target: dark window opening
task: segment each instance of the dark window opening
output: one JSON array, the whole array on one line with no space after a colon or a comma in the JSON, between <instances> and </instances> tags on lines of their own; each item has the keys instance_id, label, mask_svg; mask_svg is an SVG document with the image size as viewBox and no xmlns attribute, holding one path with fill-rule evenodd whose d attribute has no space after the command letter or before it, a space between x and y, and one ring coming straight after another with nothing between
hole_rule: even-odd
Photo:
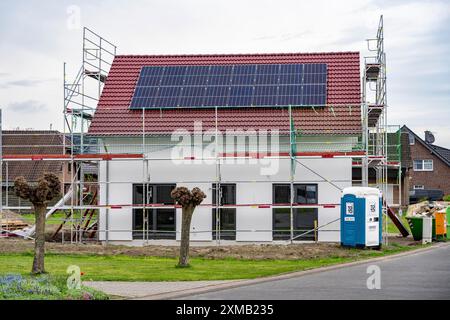
<instances>
[{"instance_id":1,"label":"dark window opening","mask_svg":"<svg viewBox=\"0 0 450 320\"><path fill-rule=\"evenodd\" d=\"M236 208L218 208L220 209L212 208L212 227L213 231L212 233L213 239L236 240ZM216 184L213 184L212 193L212 202L213 206L216 205L224 206L229 205L236 205L236 184L220 184L220 188L216 189ZM217 197L217 193L219 193L219 197ZM218 198L221 201L217 201ZM216 225L217 221L219 223Z\"/></svg>"},{"instance_id":2,"label":"dark window opening","mask_svg":"<svg viewBox=\"0 0 450 320\"><path fill-rule=\"evenodd\" d=\"M318 208L293 208L293 231L294 237L299 236L294 240L315 240L315 234L313 230L315 225L314 221L317 221L318 217ZM290 228L291 224L290 217L290 208L273 208L273 240L290 240ZM304 233L308 231L312 231L305 234Z\"/></svg>"},{"instance_id":3,"label":"dark window opening","mask_svg":"<svg viewBox=\"0 0 450 320\"><path fill-rule=\"evenodd\" d=\"M293 195L293 203L300 204L318 204L318 197L317 184L294 184L293 186L294 190ZM284 204L290 204L290 184L273 184L273 203L281 205Z\"/></svg>"},{"instance_id":4,"label":"dark window opening","mask_svg":"<svg viewBox=\"0 0 450 320\"><path fill-rule=\"evenodd\" d=\"M160 209L145 208L141 209L137 208L133 210L133 239L176 239L176 208ZM174 202L170 195L171 191L177 186L174 184L162 184L158 185L144 184L135 184L133 187L133 203L136 205L158 204L163 205L173 205Z\"/></svg>"},{"instance_id":5,"label":"dark window opening","mask_svg":"<svg viewBox=\"0 0 450 320\"><path fill-rule=\"evenodd\" d=\"M313 230L318 219L318 208L293 208L293 231L294 237L302 235L295 240L315 240L315 234ZM290 239L291 233L291 219L290 208L275 208L273 210L273 240L286 240ZM316 184L294 184L293 197L293 202L299 204L318 204L318 188ZM287 206L290 204L290 184L275 184L273 187L273 203L275 204ZM303 235L302 234L308 231L312 231Z\"/></svg>"}]
</instances>

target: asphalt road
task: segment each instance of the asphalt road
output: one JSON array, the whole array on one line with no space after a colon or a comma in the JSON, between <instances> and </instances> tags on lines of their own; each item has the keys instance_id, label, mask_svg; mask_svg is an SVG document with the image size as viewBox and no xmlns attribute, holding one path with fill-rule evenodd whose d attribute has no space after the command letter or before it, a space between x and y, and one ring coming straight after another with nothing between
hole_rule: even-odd
<instances>
[{"instance_id":1,"label":"asphalt road","mask_svg":"<svg viewBox=\"0 0 450 320\"><path fill-rule=\"evenodd\" d=\"M270 299L274 300L281 299L342 299L450 299L450 244L445 246L401 257L393 257L386 260L321 272L288 279L267 282L200 294L182 298L185 299L212 299L229 300ZM372 286L377 284L373 271L369 274L367 272L370 265L375 265L379 267L380 281L380 289L368 289L367 282L368 278L372 276L373 281L369 281Z\"/></svg>"}]
</instances>

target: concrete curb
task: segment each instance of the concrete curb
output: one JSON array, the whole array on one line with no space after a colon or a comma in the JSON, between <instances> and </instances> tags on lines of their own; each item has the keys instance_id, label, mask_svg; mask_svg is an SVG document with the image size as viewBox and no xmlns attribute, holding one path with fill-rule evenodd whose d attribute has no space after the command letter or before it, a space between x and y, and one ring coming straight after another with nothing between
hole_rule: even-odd
<instances>
[{"instance_id":1,"label":"concrete curb","mask_svg":"<svg viewBox=\"0 0 450 320\"><path fill-rule=\"evenodd\" d=\"M370 258L346 263L316 268L308 270L291 272L268 277L246 280L238 280L228 283L211 285L193 289L181 290L176 292L172 292L129 298L126 300L165 300L183 298L189 299L189 296L199 294L229 289L272 281L284 280L307 275L354 266L393 259L418 254L450 245L450 243L439 243L425 248L415 249L408 251L376 258Z\"/></svg>"}]
</instances>

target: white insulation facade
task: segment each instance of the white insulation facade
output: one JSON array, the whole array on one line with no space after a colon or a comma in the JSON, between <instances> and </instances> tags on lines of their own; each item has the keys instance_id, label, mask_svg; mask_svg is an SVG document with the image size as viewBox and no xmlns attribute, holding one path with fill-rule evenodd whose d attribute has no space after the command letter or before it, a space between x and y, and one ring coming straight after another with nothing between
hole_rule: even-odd
<instances>
[{"instance_id":1,"label":"white insulation facade","mask_svg":"<svg viewBox=\"0 0 450 320\"><path fill-rule=\"evenodd\" d=\"M133 204L133 184L145 183L158 184L172 183L181 186L201 188L207 195L204 204L212 204L213 183L218 180L215 160L210 163L188 161L180 164L170 160L119 160L100 162L99 181L108 181L108 183L100 183L100 203L118 207L100 210L99 229L99 239L103 241L107 238L111 242L136 244L140 241L133 240L133 209L127 205ZM290 183L290 158L255 159L253 164L247 159L233 159L232 163L220 162L220 183L234 183L236 187L236 242L272 242L273 216L273 183ZM343 188L352 186L352 158L323 158L296 159L310 169L297 163L293 183L317 184L318 204L310 206L318 209L318 223L319 227L339 218L341 192L336 186ZM212 241L212 206L206 206L195 209L191 228L191 241ZM335 242L340 241L340 225L338 220L318 230L318 241ZM180 239L181 223L181 209L176 209L176 239ZM105 230L109 230L107 236Z\"/></svg>"}]
</instances>

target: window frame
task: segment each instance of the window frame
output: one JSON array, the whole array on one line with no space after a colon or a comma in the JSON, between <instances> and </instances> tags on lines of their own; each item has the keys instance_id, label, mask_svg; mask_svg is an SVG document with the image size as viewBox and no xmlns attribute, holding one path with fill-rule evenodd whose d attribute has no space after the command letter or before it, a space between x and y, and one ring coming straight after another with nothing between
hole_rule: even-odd
<instances>
[{"instance_id":1,"label":"window frame","mask_svg":"<svg viewBox=\"0 0 450 320\"><path fill-rule=\"evenodd\" d=\"M425 189L424 185L414 185L413 188L413 190L424 190Z\"/></svg>"},{"instance_id":2,"label":"window frame","mask_svg":"<svg viewBox=\"0 0 450 320\"><path fill-rule=\"evenodd\" d=\"M220 215L222 219L222 213L225 214L234 216L234 231L220 231L220 240L236 240L237 218L237 212L236 208L218 208ZM212 187L212 207L211 211L212 239L217 241L217 231L215 231L216 215L216 210L215 206L218 205L216 197L216 192L217 184L213 182ZM237 199L237 183L219 183L220 188L231 188L232 193L227 195L231 198L228 200L226 204L221 203L221 205L236 205ZM223 201L223 195L220 200Z\"/></svg>"},{"instance_id":3,"label":"window frame","mask_svg":"<svg viewBox=\"0 0 450 320\"><path fill-rule=\"evenodd\" d=\"M274 205L279 204L290 204L290 184L282 183L276 183L272 184L272 200ZM296 192L300 187L304 187L305 193L308 186L314 186L315 188L315 195L314 202L308 202L308 199L305 195L305 198L306 202L293 202L295 203L303 205L309 205L313 206L318 205L318 196L319 191L318 184L316 183L296 183L293 185L294 189L294 201L296 197ZM279 203L275 202L276 197L275 190L277 186L286 188L287 186L289 190L289 198L287 202L281 202Z\"/></svg>"},{"instance_id":4,"label":"window frame","mask_svg":"<svg viewBox=\"0 0 450 320\"><path fill-rule=\"evenodd\" d=\"M132 236L133 240L142 240L147 239L143 236L147 233L148 239L176 239L177 217L176 208L159 209L151 208L132 208ZM158 193L157 189L161 186L169 186L176 189L176 183L132 183L132 194L133 204L143 204L142 203L137 203L136 187L143 187L142 195L144 204L157 204ZM175 232L171 233L163 233L153 232L160 230L153 227L158 225L158 219L159 213L166 213L171 210L174 218L173 228ZM150 220L147 231L135 229L136 214L140 211L144 216L144 211L146 211L147 219ZM149 201L149 192L150 188L152 189L151 196L152 201ZM174 200L172 204L176 204Z\"/></svg>"},{"instance_id":5,"label":"window frame","mask_svg":"<svg viewBox=\"0 0 450 320\"><path fill-rule=\"evenodd\" d=\"M290 240L290 208L278 208L274 207L272 210L272 238L274 241L279 240ZM314 215L316 221L318 221L318 207L302 207L298 208L294 208L293 213L294 233L294 237L298 236L306 232L314 229L314 224L307 226L300 226L300 223L302 215L310 214ZM276 218L277 214L284 214L289 216L289 219L287 229L276 229ZM300 237L296 238L296 240L304 240L315 241L315 232L310 232Z\"/></svg>"},{"instance_id":6,"label":"window frame","mask_svg":"<svg viewBox=\"0 0 450 320\"><path fill-rule=\"evenodd\" d=\"M297 227L300 223L301 215L306 213L315 215L315 216L318 221L318 200L319 190L317 183L297 183L293 185L294 189L294 199L298 198L296 192L301 188L303 188L305 192L305 203L293 202L306 206L304 207L296 207L293 209L294 237L306 232L309 229L303 230L298 230ZM277 207L277 205L290 205L290 190L291 192L290 184L282 183L274 183L272 186L272 202L274 206L272 208L272 240L290 240L290 227L291 222L289 217L289 223L288 230L276 230L276 214L290 214L290 212L283 212L290 209ZM288 188L289 192L287 202L276 202L276 187ZM315 190L315 194L314 203L308 203L308 200L306 192L308 187L314 186ZM295 240L314 240L315 232L311 232ZM309 226L313 228L315 226Z\"/></svg>"},{"instance_id":7,"label":"window frame","mask_svg":"<svg viewBox=\"0 0 450 320\"><path fill-rule=\"evenodd\" d=\"M413 170L418 172L423 171L434 171L434 164L433 159L413 159ZM425 168L425 163L431 164L431 168ZM417 164L419 164L420 162L420 168L418 168Z\"/></svg>"}]
</instances>

